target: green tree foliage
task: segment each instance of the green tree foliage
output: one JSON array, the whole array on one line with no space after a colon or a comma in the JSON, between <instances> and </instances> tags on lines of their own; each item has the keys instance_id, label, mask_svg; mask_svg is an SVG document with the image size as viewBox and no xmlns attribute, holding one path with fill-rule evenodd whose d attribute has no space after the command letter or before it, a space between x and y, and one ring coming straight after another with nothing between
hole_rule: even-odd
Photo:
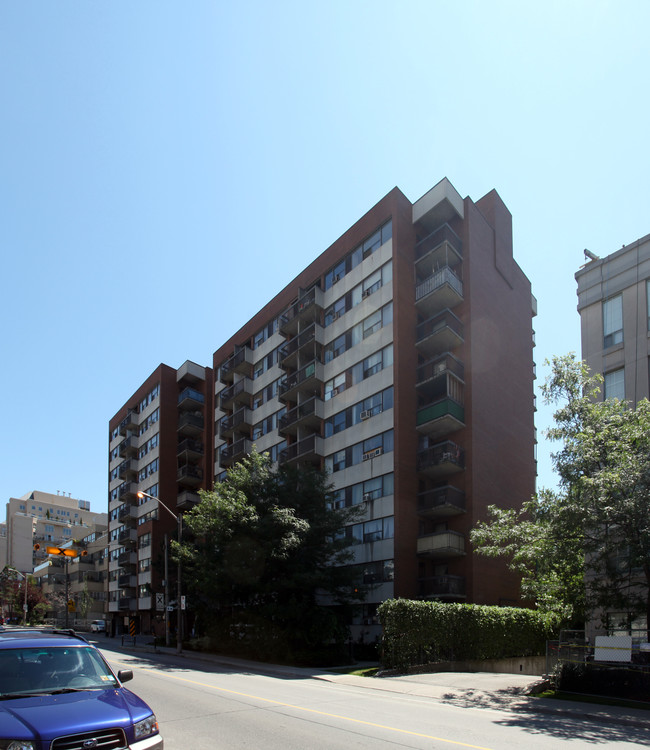
<instances>
[{"instance_id":1,"label":"green tree foliage","mask_svg":"<svg viewBox=\"0 0 650 750\"><path fill-rule=\"evenodd\" d=\"M339 533L353 511L331 509L331 490L325 474L311 469L296 469L285 465L275 470L268 455L254 452L228 471L226 480L216 485L212 492L201 492L201 502L183 517L189 533L181 548L184 584L198 615L199 630L211 633L221 630L221 637L232 637L243 632L247 640L255 639L259 650L306 649L341 638L343 634L342 609L356 598L349 542Z\"/></svg>"},{"instance_id":2,"label":"green tree foliage","mask_svg":"<svg viewBox=\"0 0 650 750\"><path fill-rule=\"evenodd\" d=\"M479 524L472 532L472 541L482 554L508 556L512 567L523 575L523 593L535 601L540 608L562 613L567 621L578 619L588 612L614 610L650 616L650 403L645 399L634 407L614 399L599 400L600 376L591 376L586 365L572 354L552 359L552 371L543 387L544 402L555 404L554 426L547 431L548 437L561 443L561 449L552 456L559 479L558 491L545 490L525 504L521 513L490 508L490 520Z\"/></svg>"}]
</instances>

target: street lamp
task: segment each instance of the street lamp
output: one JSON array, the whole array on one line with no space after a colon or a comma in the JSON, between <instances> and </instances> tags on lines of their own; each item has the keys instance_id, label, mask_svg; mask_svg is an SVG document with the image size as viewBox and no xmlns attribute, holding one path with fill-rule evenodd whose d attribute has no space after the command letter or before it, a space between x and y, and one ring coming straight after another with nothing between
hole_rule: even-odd
<instances>
[{"instance_id":1,"label":"street lamp","mask_svg":"<svg viewBox=\"0 0 650 750\"><path fill-rule=\"evenodd\" d=\"M182 652L182 628L181 605L181 559L179 554L177 569L177 654ZM161 500L148 493L139 490L136 495L141 499L145 497L157 501L168 513L174 517L177 522L178 528L178 541L180 546L182 539L182 514L176 514ZM167 617L167 601L165 602L166 624L166 643L168 638ZM165 570L165 589L167 592L167 570ZM165 550L165 559L167 559L167 547Z\"/></svg>"},{"instance_id":2,"label":"street lamp","mask_svg":"<svg viewBox=\"0 0 650 750\"><path fill-rule=\"evenodd\" d=\"M24 588L25 592L24 594L23 617L23 626L26 626L26 617L28 609L27 600L27 574L22 573L16 569L9 566L7 569L21 576L24 580Z\"/></svg>"}]
</instances>

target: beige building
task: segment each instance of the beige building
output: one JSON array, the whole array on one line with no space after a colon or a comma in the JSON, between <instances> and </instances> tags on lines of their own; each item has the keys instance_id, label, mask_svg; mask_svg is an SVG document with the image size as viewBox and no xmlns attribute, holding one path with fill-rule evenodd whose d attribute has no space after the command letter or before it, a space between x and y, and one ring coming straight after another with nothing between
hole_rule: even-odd
<instances>
[{"instance_id":1,"label":"beige building","mask_svg":"<svg viewBox=\"0 0 650 750\"><path fill-rule=\"evenodd\" d=\"M82 539L97 531L104 531L107 527L107 513L95 513L90 510L90 502L59 494L54 494L38 491L32 491L18 498L10 498L6 508L5 535L0 545L0 569L8 565L22 572L30 572L48 557L44 548L46 544L59 545ZM34 550L34 544L41 544L41 550Z\"/></svg>"},{"instance_id":2,"label":"beige building","mask_svg":"<svg viewBox=\"0 0 650 750\"><path fill-rule=\"evenodd\" d=\"M601 398L617 398L635 403L650 396L650 234L602 258L585 251L587 262L576 274L579 313L581 318L581 333L582 359L586 361L591 371L604 376ZM618 635L642 633L647 630L645 618L631 618L628 612L609 612L602 619L608 623L610 633ZM593 621L587 628L592 636L596 634L596 626Z\"/></svg>"},{"instance_id":3,"label":"beige building","mask_svg":"<svg viewBox=\"0 0 650 750\"><path fill-rule=\"evenodd\" d=\"M581 319L581 334L582 356L593 372L602 373L604 377L603 398L614 397L635 403L650 395L649 381L650 331L650 234L605 257L592 259L576 273L578 301L578 309Z\"/></svg>"}]
</instances>

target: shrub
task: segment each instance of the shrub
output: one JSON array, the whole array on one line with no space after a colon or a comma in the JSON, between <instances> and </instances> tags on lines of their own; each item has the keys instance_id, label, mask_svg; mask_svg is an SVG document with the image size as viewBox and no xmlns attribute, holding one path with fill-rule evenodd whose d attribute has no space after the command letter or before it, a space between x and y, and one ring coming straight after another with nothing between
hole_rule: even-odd
<instances>
[{"instance_id":1,"label":"shrub","mask_svg":"<svg viewBox=\"0 0 650 750\"><path fill-rule=\"evenodd\" d=\"M403 669L411 665L432 662L462 660L478 660L528 656L544 654L546 641L553 636L555 623L551 618L536 611L522 608L416 601L398 599L386 601L380 605L378 612L383 629L383 662L385 666Z\"/></svg>"}]
</instances>

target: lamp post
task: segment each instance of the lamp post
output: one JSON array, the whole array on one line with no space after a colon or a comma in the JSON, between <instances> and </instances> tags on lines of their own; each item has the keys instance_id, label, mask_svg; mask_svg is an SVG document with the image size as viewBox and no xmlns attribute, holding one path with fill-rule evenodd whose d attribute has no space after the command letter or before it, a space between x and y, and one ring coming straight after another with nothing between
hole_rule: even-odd
<instances>
[{"instance_id":1,"label":"lamp post","mask_svg":"<svg viewBox=\"0 0 650 750\"><path fill-rule=\"evenodd\" d=\"M181 560L179 555L177 567L177 653L182 653L182 636L181 595ZM156 501L177 521L178 531L178 541L180 546L182 539L182 514L176 514L160 499L142 491L138 491L136 495L140 498L146 497ZM166 621L166 644L168 638L167 619ZM165 590L167 593L167 583L165 578ZM167 595L165 605L167 616ZM167 556L167 547L165 551Z\"/></svg>"},{"instance_id":2,"label":"lamp post","mask_svg":"<svg viewBox=\"0 0 650 750\"><path fill-rule=\"evenodd\" d=\"M27 581L28 583L27 574L22 573L14 568L8 567L8 570L12 571L17 574L21 576L24 580L24 593L23 616L23 626L26 626L26 617L28 609L27 602Z\"/></svg>"}]
</instances>

